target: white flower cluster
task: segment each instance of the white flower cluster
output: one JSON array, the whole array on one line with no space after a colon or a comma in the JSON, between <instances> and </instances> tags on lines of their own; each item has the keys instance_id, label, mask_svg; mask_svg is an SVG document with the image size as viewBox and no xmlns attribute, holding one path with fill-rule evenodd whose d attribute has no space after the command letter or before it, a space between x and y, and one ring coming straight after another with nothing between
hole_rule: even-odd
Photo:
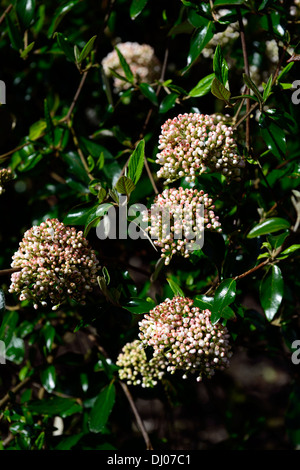
<instances>
[{"instance_id":1,"label":"white flower cluster","mask_svg":"<svg viewBox=\"0 0 300 470\"><path fill-rule=\"evenodd\" d=\"M4 169L0 169L0 195L5 192L4 185L8 182L13 179L13 177L11 169L9 168L5 169L4 167Z\"/></svg>"},{"instance_id":2,"label":"white flower cluster","mask_svg":"<svg viewBox=\"0 0 300 470\"><path fill-rule=\"evenodd\" d=\"M99 263L94 252L89 246L81 231L76 232L75 228L67 227L56 219L48 219L39 226L34 226L29 230L25 232L24 237L19 246L19 250L13 255L13 261L11 265L14 268L21 268L21 270L12 274L9 292L18 294L21 301L27 299L34 302L34 307L38 309L38 305L47 306L48 302L54 304L53 311L68 297L83 304L87 293L91 291L97 280L96 275Z\"/></svg>"},{"instance_id":3,"label":"white flower cluster","mask_svg":"<svg viewBox=\"0 0 300 470\"><path fill-rule=\"evenodd\" d=\"M157 360L152 357L148 362L142 343L138 340L134 340L133 342L125 344L117 359L116 364L119 368L119 375L120 379L125 381L129 385L140 385L145 388L148 387L154 387L163 376L165 372L164 370L165 366L164 361Z\"/></svg>"},{"instance_id":4,"label":"white flower cluster","mask_svg":"<svg viewBox=\"0 0 300 470\"><path fill-rule=\"evenodd\" d=\"M243 158L238 155L236 143L233 138L233 128L225 124L219 115L207 115L196 113L187 113L179 115L173 119L169 119L162 125L158 148L161 152L156 155L156 163L162 166L157 173L157 176L165 179L165 185L185 176L187 181L194 181L197 175L201 174L208 168L215 172L220 172L229 179L240 180L241 168L245 167L245 162Z\"/></svg>"},{"instance_id":5,"label":"white flower cluster","mask_svg":"<svg viewBox=\"0 0 300 470\"><path fill-rule=\"evenodd\" d=\"M135 78L136 82L143 82L150 83L159 78L161 67L160 61L158 59L155 55L154 50L150 45L144 44L139 44L136 42L125 42L117 45L117 47L127 62ZM119 75L124 76L124 72L122 67L116 49L107 55L102 61L103 70L107 76L112 76L111 69L118 73ZM119 78L114 76L114 86L116 93L130 88L131 84Z\"/></svg>"},{"instance_id":6,"label":"white flower cluster","mask_svg":"<svg viewBox=\"0 0 300 470\"><path fill-rule=\"evenodd\" d=\"M161 247L161 257L165 259L165 264L168 265L173 255L178 254L186 258L190 256L189 244L197 243L202 240L203 229L210 229L222 231L218 216L215 215L213 201L203 190L190 189L177 188L166 189L160 194L155 197L154 204L150 211L143 213L143 220L152 223L146 228L155 246ZM201 217L200 206L203 206L203 217Z\"/></svg>"},{"instance_id":7,"label":"white flower cluster","mask_svg":"<svg viewBox=\"0 0 300 470\"><path fill-rule=\"evenodd\" d=\"M205 58L212 58L214 54L216 46L219 45L222 49L229 43L236 40L239 36L239 26L237 22L228 26L224 31L216 33L213 37L204 48L201 53Z\"/></svg>"},{"instance_id":8,"label":"white flower cluster","mask_svg":"<svg viewBox=\"0 0 300 470\"><path fill-rule=\"evenodd\" d=\"M156 384L157 379L161 379L167 373L173 374L177 371L183 371L182 378L186 379L189 375L196 375L196 380L200 381L205 377L210 378L214 375L216 370L223 370L229 366L229 361L232 355L227 328L220 323L213 325L210 320L211 314L209 310L201 310L193 305L193 300L178 296L171 299L167 299L152 310L139 322L139 341L127 344L123 349L117 361L120 368L119 372L120 378L125 380L130 384L136 385L140 384L144 387L150 387ZM152 357L148 362L145 353L140 347L153 349Z\"/></svg>"}]
</instances>

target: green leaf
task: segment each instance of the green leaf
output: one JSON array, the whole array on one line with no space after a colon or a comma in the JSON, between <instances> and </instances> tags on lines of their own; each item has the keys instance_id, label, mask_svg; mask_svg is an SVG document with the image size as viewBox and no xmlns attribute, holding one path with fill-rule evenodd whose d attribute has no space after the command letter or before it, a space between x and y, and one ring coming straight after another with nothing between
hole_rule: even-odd
<instances>
[{"instance_id":1,"label":"green leaf","mask_svg":"<svg viewBox=\"0 0 300 470\"><path fill-rule=\"evenodd\" d=\"M41 331L41 333L45 342L45 345L47 352L50 352L52 348L52 346L55 336L55 329L48 321L44 326Z\"/></svg>"},{"instance_id":2,"label":"green leaf","mask_svg":"<svg viewBox=\"0 0 300 470\"><path fill-rule=\"evenodd\" d=\"M51 38L54 33L56 30L59 24L67 13L75 6L81 1L79 0L72 0L58 7L54 13L52 21L48 31L48 38Z\"/></svg>"},{"instance_id":3,"label":"green leaf","mask_svg":"<svg viewBox=\"0 0 300 470\"><path fill-rule=\"evenodd\" d=\"M91 432L98 433L103 431L108 419L114 405L116 392L113 382L112 382L103 389L98 396L91 411L88 424Z\"/></svg>"},{"instance_id":4,"label":"green leaf","mask_svg":"<svg viewBox=\"0 0 300 470\"><path fill-rule=\"evenodd\" d=\"M63 438L59 444L53 449L57 450L69 450L73 448L79 441L84 435L84 433L80 433L78 434L70 435L70 436Z\"/></svg>"},{"instance_id":5,"label":"green leaf","mask_svg":"<svg viewBox=\"0 0 300 470\"><path fill-rule=\"evenodd\" d=\"M279 255L278 259L284 259L288 257L291 254L300 249L300 244L295 244L293 245L292 245L280 253L280 257Z\"/></svg>"},{"instance_id":6,"label":"green leaf","mask_svg":"<svg viewBox=\"0 0 300 470\"><path fill-rule=\"evenodd\" d=\"M34 140L38 140L45 130L47 126L45 120L39 120L30 126L29 131L29 140L36 141Z\"/></svg>"},{"instance_id":7,"label":"green leaf","mask_svg":"<svg viewBox=\"0 0 300 470\"><path fill-rule=\"evenodd\" d=\"M141 177L144 165L145 151L145 142L143 138L137 145L135 149L131 155L128 165L128 171L127 175L133 182L135 186Z\"/></svg>"},{"instance_id":8,"label":"green leaf","mask_svg":"<svg viewBox=\"0 0 300 470\"><path fill-rule=\"evenodd\" d=\"M200 80L196 86L189 92L189 96L194 97L198 97L206 95L211 89L212 83L215 76L214 72L213 74L208 75Z\"/></svg>"},{"instance_id":9,"label":"green leaf","mask_svg":"<svg viewBox=\"0 0 300 470\"><path fill-rule=\"evenodd\" d=\"M244 2L244 0L216 0L214 3L215 8L216 6L231 5L242 5Z\"/></svg>"},{"instance_id":10,"label":"green leaf","mask_svg":"<svg viewBox=\"0 0 300 470\"><path fill-rule=\"evenodd\" d=\"M19 317L18 313L14 311L9 311L4 314L4 315L1 326L0 327L0 340L2 340L7 346L11 342Z\"/></svg>"},{"instance_id":11,"label":"green leaf","mask_svg":"<svg viewBox=\"0 0 300 470\"><path fill-rule=\"evenodd\" d=\"M160 104L159 111L160 114L166 113L168 111L175 105L178 94L174 93L170 93L164 98Z\"/></svg>"},{"instance_id":12,"label":"green leaf","mask_svg":"<svg viewBox=\"0 0 300 470\"><path fill-rule=\"evenodd\" d=\"M8 33L13 49L19 51L23 50L23 41L22 37L18 28L15 24L11 17L11 14L7 14L5 17L6 24L8 29Z\"/></svg>"},{"instance_id":13,"label":"green leaf","mask_svg":"<svg viewBox=\"0 0 300 470\"><path fill-rule=\"evenodd\" d=\"M167 281L171 289L175 296L185 297L185 295L183 291L179 285L171 278L167 278Z\"/></svg>"},{"instance_id":14,"label":"green leaf","mask_svg":"<svg viewBox=\"0 0 300 470\"><path fill-rule=\"evenodd\" d=\"M50 365L45 368L41 370L40 374L41 382L43 386L48 393L50 393L55 389L56 383L56 371L54 365Z\"/></svg>"},{"instance_id":15,"label":"green leaf","mask_svg":"<svg viewBox=\"0 0 300 470\"><path fill-rule=\"evenodd\" d=\"M286 220L282 218L274 217L273 218L267 219L253 227L250 231L247 236L247 238L253 238L271 233L281 230L290 228L290 223Z\"/></svg>"},{"instance_id":16,"label":"green leaf","mask_svg":"<svg viewBox=\"0 0 300 470\"><path fill-rule=\"evenodd\" d=\"M86 204L81 204L77 206L76 206L70 210L63 220L64 225L85 225L86 221L91 213L96 214L96 211L98 207L98 204L94 205Z\"/></svg>"},{"instance_id":17,"label":"green leaf","mask_svg":"<svg viewBox=\"0 0 300 470\"><path fill-rule=\"evenodd\" d=\"M225 279L221 283L216 290L212 307L211 314L211 323L213 324L217 323L222 316L223 310L235 300L236 292L236 281L233 279Z\"/></svg>"},{"instance_id":18,"label":"green leaf","mask_svg":"<svg viewBox=\"0 0 300 470\"><path fill-rule=\"evenodd\" d=\"M216 78L226 87L228 82L228 66L226 61L224 58L220 45L218 44L216 48L215 53L213 59L213 69L215 73Z\"/></svg>"},{"instance_id":19,"label":"green leaf","mask_svg":"<svg viewBox=\"0 0 300 470\"><path fill-rule=\"evenodd\" d=\"M284 67L282 71L280 73L277 78L277 82L280 83L284 77L289 71L293 66L295 64L292 62L290 63Z\"/></svg>"},{"instance_id":20,"label":"green leaf","mask_svg":"<svg viewBox=\"0 0 300 470\"><path fill-rule=\"evenodd\" d=\"M60 48L64 53L68 59L69 60L72 62L74 62L75 58L74 51L74 47L68 39L61 33L55 33L57 41L58 44Z\"/></svg>"},{"instance_id":21,"label":"green leaf","mask_svg":"<svg viewBox=\"0 0 300 470\"><path fill-rule=\"evenodd\" d=\"M150 100L154 105L158 105L158 99L154 89L147 83L143 83L145 82L139 84L139 87L144 96Z\"/></svg>"},{"instance_id":22,"label":"green leaf","mask_svg":"<svg viewBox=\"0 0 300 470\"><path fill-rule=\"evenodd\" d=\"M45 398L42 400L38 400L29 402L27 406L30 412L41 415L52 416L59 416L63 418L70 416L76 413L80 413L82 410L81 406L75 399L58 397L51 397L49 398Z\"/></svg>"},{"instance_id":23,"label":"green leaf","mask_svg":"<svg viewBox=\"0 0 300 470\"><path fill-rule=\"evenodd\" d=\"M286 139L284 131L281 126L280 126L272 119L267 116L262 114L259 121L260 129L261 134L266 144L269 149L276 157L281 158L285 156L286 152Z\"/></svg>"},{"instance_id":24,"label":"green leaf","mask_svg":"<svg viewBox=\"0 0 300 470\"><path fill-rule=\"evenodd\" d=\"M260 288L259 292L261 304L264 310L266 317L269 321L272 321L278 310L282 301L284 288L284 284L282 274L280 268L276 265L272 265L268 270L260 284Z\"/></svg>"},{"instance_id":25,"label":"green leaf","mask_svg":"<svg viewBox=\"0 0 300 470\"><path fill-rule=\"evenodd\" d=\"M115 186L116 190L121 194L125 194L125 195L129 196L130 193L135 189L135 185L131 179L125 176L122 176L117 182Z\"/></svg>"},{"instance_id":26,"label":"green leaf","mask_svg":"<svg viewBox=\"0 0 300 470\"><path fill-rule=\"evenodd\" d=\"M244 73L243 75L243 79L247 87L253 91L255 95L258 99L260 104L264 103L263 102L263 97L255 84L248 75Z\"/></svg>"},{"instance_id":27,"label":"green leaf","mask_svg":"<svg viewBox=\"0 0 300 470\"><path fill-rule=\"evenodd\" d=\"M209 297L205 295L199 296L201 295L198 295L194 297L194 304L195 306L200 308L203 310L207 309L211 310L212 308L214 298L213 297Z\"/></svg>"},{"instance_id":28,"label":"green leaf","mask_svg":"<svg viewBox=\"0 0 300 470\"><path fill-rule=\"evenodd\" d=\"M132 297L129 302L122 306L124 308L134 314L142 314L147 313L154 308L156 304L155 303L151 298L143 299L136 297Z\"/></svg>"},{"instance_id":29,"label":"green leaf","mask_svg":"<svg viewBox=\"0 0 300 470\"><path fill-rule=\"evenodd\" d=\"M263 94L263 102L265 103L268 98L269 97L271 93L273 77L272 74L271 74L265 87Z\"/></svg>"},{"instance_id":30,"label":"green leaf","mask_svg":"<svg viewBox=\"0 0 300 470\"><path fill-rule=\"evenodd\" d=\"M95 39L96 41L97 36L95 35L88 41L81 52L77 61L79 63L81 63L89 54L92 50L94 45Z\"/></svg>"},{"instance_id":31,"label":"green leaf","mask_svg":"<svg viewBox=\"0 0 300 470\"><path fill-rule=\"evenodd\" d=\"M208 21L206 25L196 30L191 40L189 52L187 59L187 66L183 69L182 73L186 73L189 69L198 58L200 54L209 41L212 39L214 26L212 21Z\"/></svg>"},{"instance_id":32,"label":"green leaf","mask_svg":"<svg viewBox=\"0 0 300 470\"><path fill-rule=\"evenodd\" d=\"M27 29L30 25L33 19L34 19L36 3L35 0L17 0L16 5L16 10L19 21L21 25L24 29Z\"/></svg>"},{"instance_id":33,"label":"green leaf","mask_svg":"<svg viewBox=\"0 0 300 470\"><path fill-rule=\"evenodd\" d=\"M146 5L148 1L149 0L132 0L132 2L129 10L131 19L136 19L137 17L142 11Z\"/></svg>"},{"instance_id":34,"label":"green leaf","mask_svg":"<svg viewBox=\"0 0 300 470\"><path fill-rule=\"evenodd\" d=\"M231 95L230 91L226 89L224 85L215 77L214 76L212 83L211 89L211 93L219 99L225 101L228 106L232 106L229 100L231 96Z\"/></svg>"},{"instance_id":35,"label":"green leaf","mask_svg":"<svg viewBox=\"0 0 300 470\"><path fill-rule=\"evenodd\" d=\"M16 337L14 333L9 344L7 345L6 350L6 358L11 361L17 364L21 364L24 359L25 351L25 344L23 339Z\"/></svg>"},{"instance_id":36,"label":"green leaf","mask_svg":"<svg viewBox=\"0 0 300 470\"><path fill-rule=\"evenodd\" d=\"M125 58L120 51L116 45L115 48L115 49L118 55L120 62L122 68L125 74L126 79L131 83L133 84L134 82L134 76L132 72L130 67Z\"/></svg>"},{"instance_id":37,"label":"green leaf","mask_svg":"<svg viewBox=\"0 0 300 470\"><path fill-rule=\"evenodd\" d=\"M20 54L20 56L22 59L26 59L28 55L33 48L35 44L35 41L31 42Z\"/></svg>"}]
</instances>

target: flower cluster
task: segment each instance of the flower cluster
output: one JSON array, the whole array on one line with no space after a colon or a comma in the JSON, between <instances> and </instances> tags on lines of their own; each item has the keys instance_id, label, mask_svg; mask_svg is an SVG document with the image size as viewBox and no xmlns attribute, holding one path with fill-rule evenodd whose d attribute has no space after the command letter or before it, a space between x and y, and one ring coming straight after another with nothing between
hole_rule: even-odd
<instances>
[{"instance_id":1,"label":"flower cluster","mask_svg":"<svg viewBox=\"0 0 300 470\"><path fill-rule=\"evenodd\" d=\"M139 340L126 344L118 357L117 364L120 368L119 372L120 378L126 380L128 384L139 385L146 387L152 387L168 373L173 374L177 371L183 371L182 378L187 378L189 374L196 375L196 380L200 381L205 377L210 378L214 375L216 370L223 370L229 366L229 361L232 355L227 328L219 323L213 326L210 320L211 312L207 310L201 310L193 305L193 300L178 296L171 299L167 299L152 310L139 323ZM143 348L152 347L152 358L147 362L146 354Z\"/></svg>"},{"instance_id":2,"label":"flower cluster","mask_svg":"<svg viewBox=\"0 0 300 470\"><path fill-rule=\"evenodd\" d=\"M173 255L178 254L187 258L192 250L198 243L198 250L201 248L203 240L203 229L212 229L221 231L221 225L219 221L219 217L215 215L213 201L203 190L192 189L179 187L178 189L174 188L164 190L161 194L157 195L151 208L151 210L143 213L143 221L152 222L146 229L155 245L161 248L161 257L165 259L165 264L168 265Z\"/></svg>"},{"instance_id":3,"label":"flower cluster","mask_svg":"<svg viewBox=\"0 0 300 470\"><path fill-rule=\"evenodd\" d=\"M138 340L134 340L133 342L125 344L117 359L116 364L119 368L119 376L121 380L125 380L128 385L140 385L143 387L154 387L163 376L164 374L165 362L158 359L153 358L148 361L142 343Z\"/></svg>"},{"instance_id":4,"label":"flower cluster","mask_svg":"<svg viewBox=\"0 0 300 470\"><path fill-rule=\"evenodd\" d=\"M208 58L212 58L214 54L216 46L219 44L222 49L230 43L236 40L239 36L239 26L237 22L228 26L224 31L216 33L202 51L203 57Z\"/></svg>"},{"instance_id":5,"label":"flower cluster","mask_svg":"<svg viewBox=\"0 0 300 470\"><path fill-rule=\"evenodd\" d=\"M187 373L196 374L198 382L204 377L211 378L217 369L224 370L229 364L229 360L232 355L229 340L229 334L227 328L219 323L212 325L210 318L212 313L208 310L201 310L193 305L192 299L176 296L172 300L167 299L144 316L143 320L139 324L140 331L139 336L144 346L152 346L154 359L164 359L166 371L173 375L177 369L184 371L183 378L187 378Z\"/></svg>"},{"instance_id":6,"label":"flower cluster","mask_svg":"<svg viewBox=\"0 0 300 470\"><path fill-rule=\"evenodd\" d=\"M156 155L156 163L162 165L156 176L166 179L165 184L172 182L181 177L186 177L186 181L194 181L196 176L204 172L208 168L215 172L220 172L228 178L239 180L240 178L241 168L245 166L245 162L242 157L238 155L236 143L233 138L233 131L232 127L225 124L219 115L207 115L196 113L187 113L179 115L173 119L169 119L162 125L158 148L161 152Z\"/></svg>"},{"instance_id":7,"label":"flower cluster","mask_svg":"<svg viewBox=\"0 0 300 470\"><path fill-rule=\"evenodd\" d=\"M27 299L34 302L34 307L38 309L38 303L45 307L49 301L55 305L51 308L55 310L68 297L80 303L84 303L86 295L97 281L96 275L99 263L94 252L89 246L81 231L76 232L75 228L67 227L56 219L48 219L39 226L34 226L29 230L25 232L23 240L19 243L19 249L13 256L13 261L11 265L14 268L21 268L21 270L12 274L9 292L19 294L20 301Z\"/></svg>"},{"instance_id":8,"label":"flower cluster","mask_svg":"<svg viewBox=\"0 0 300 470\"><path fill-rule=\"evenodd\" d=\"M152 47L146 44L139 44L136 42L125 42L117 45L119 50L124 57L130 68L134 76L136 81L150 83L159 77L161 66L160 62L156 56ZM111 69L118 73L119 75L124 76L124 72L122 67L116 50L114 50L107 55L102 61L102 64L104 71L107 76L112 76ZM122 91L128 89L131 85L131 84L119 78L114 76L114 87L116 92Z\"/></svg>"},{"instance_id":9,"label":"flower cluster","mask_svg":"<svg viewBox=\"0 0 300 470\"><path fill-rule=\"evenodd\" d=\"M4 186L6 183L13 179L13 175L11 169L9 168L7 169L0 169L0 195L5 191Z\"/></svg>"}]
</instances>

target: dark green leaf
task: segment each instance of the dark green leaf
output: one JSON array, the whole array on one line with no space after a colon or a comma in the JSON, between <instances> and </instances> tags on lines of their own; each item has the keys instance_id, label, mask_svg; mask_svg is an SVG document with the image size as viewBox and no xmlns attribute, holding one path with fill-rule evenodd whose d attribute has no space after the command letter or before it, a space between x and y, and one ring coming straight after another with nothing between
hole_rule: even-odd
<instances>
[{"instance_id":1,"label":"dark green leaf","mask_svg":"<svg viewBox=\"0 0 300 470\"><path fill-rule=\"evenodd\" d=\"M16 10L19 21L21 25L24 29L27 29L30 25L34 17L36 4L35 0L17 0L16 5Z\"/></svg>"},{"instance_id":2,"label":"dark green leaf","mask_svg":"<svg viewBox=\"0 0 300 470\"><path fill-rule=\"evenodd\" d=\"M284 288L284 284L282 274L280 268L276 265L274 265L269 268L262 281L260 285L260 298L261 304L265 312L266 318L270 321L272 321L278 310L282 301Z\"/></svg>"},{"instance_id":3,"label":"dark green leaf","mask_svg":"<svg viewBox=\"0 0 300 470\"><path fill-rule=\"evenodd\" d=\"M134 76L130 68L130 67L125 58L120 51L116 45L115 48L115 49L118 55L120 62L120 63L125 74L126 79L131 83L133 84L134 82Z\"/></svg>"},{"instance_id":4,"label":"dark green leaf","mask_svg":"<svg viewBox=\"0 0 300 470\"><path fill-rule=\"evenodd\" d=\"M6 358L11 361L17 364L21 364L24 358L25 352L25 344L23 339L16 337L13 333L13 335L10 342L7 346L6 351Z\"/></svg>"},{"instance_id":5,"label":"dark green leaf","mask_svg":"<svg viewBox=\"0 0 300 470\"><path fill-rule=\"evenodd\" d=\"M89 428L91 432L98 433L103 431L108 419L114 405L115 399L115 393L116 393L114 384L112 382L102 390L98 396L91 411L89 421Z\"/></svg>"},{"instance_id":6,"label":"dark green leaf","mask_svg":"<svg viewBox=\"0 0 300 470\"><path fill-rule=\"evenodd\" d=\"M247 238L253 238L271 233L276 232L280 230L287 229L290 227L290 223L286 220L282 218L274 217L273 218L267 219L253 227L250 231L247 236Z\"/></svg>"},{"instance_id":7,"label":"dark green leaf","mask_svg":"<svg viewBox=\"0 0 300 470\"><path fill-rule=\"evenodd\" d=\"M168 111L175 105L178 94L174 93L170 93L164 98L160 104L159 111L161 114L165 113Z\"/></svg>"},{"instance_id":8,"label":"dark green leaf","mask_svg":"<svg viewBox=\"0 0 300 470\"><path fill-rule=\"evenodd\" d=\"M137 145L135 149L131 155L128 165L128 171L127 175L133 182L135 186L141 177L144 165L145 151L145 142L143 138Z\"/></svg>"},{"instance_id":9,"label":"dark green leaf","mask_svg":"<svg viewBox=\"0 0 300 470\"><path fill-rule=\"evenodd\" d=\"M50 352L52 348L52 345L54 340L55 334L55 328L48 322L47 322L42 329L41 332L43 336L45 343L45 345L47 352Z\"/></svg>"},{"instance_id":10,"label":"dark green leaf","mask_svg":"<svg viewBox=\"0 0 300 470\"><path fill-rule=\"evenodd\" d=\"M132 297L128 303L122 306L124 307L124 308L132 313L137 314L142 314L147 313L152 309L155 307L155 303L152 299L148 298L149 299L143 299L136 297Z\"/></svg>"},{"instance_id":11,"label":"dark green leaf","mask_svg":"<svg viewBox=\"0 0 300 470\"><path fill-rule=\"evenodd\" d=\"M207 21L207 23L202 27L196 30L191 40L190 48L187 60L187 64L182 72L185 73L193 64L198 58L200 54L209 41L212 39L214 26L212 21Z\"/></svg>"},{"instance_id":12,"label":"dark green leaf","mask_svg":"<svg viewBox=\"0 0 300 470\"><path fill-rule=\"evenodd\" d=\"M232 5L242 5L244 2L244 0L215 0L214 2L214 6Z\"/></svg>"},{"instance_id":13,"label":"dark green leaf","mask_svg":"<svg viewBox=\"0 0 300 470\"><path fill-rule=\"evenodd\" d=\"M77 61L79 64L89 55L93 48L95 40L96 40L97 36L95 35L88 41L81 52Z\"/></svg>"},{"instance_id":14,"label":"dark green leaf","mask_svg":"<svg viewBox=\"0 0 300 470\"><path fill-rule=\"evenodd\" d=\"M12 19L11 14L7 14L5 17L6 24L8 29L8 33L13 49L19 51L23 49L23 40L20 32L18 28Z\"/></svg>"},{"instance_id":15,"label":"dark green leaf","mask_svg":"<svg viewBox=\"0 0 300 470\"><path fill-rule=\"evenodd\" d=\"M56 35L57 41L60 48L64 53L68 59L72 62L74 62L75 58L74 53L74 48L70 41L61 33L55 33Z\"/></svg>"},{"instance_id":16,"label":"dark green leaf","mask_svg":"<svg viewBox=\"0 0 300 470\"><path fill-rule=\"evenodd\" d=\"M56 383L56 371L54 365L50 365L45 368L41 370L40 374L41 382L43 386L48 393L50 393L55 389Z\"/></svg>"},{"instance_id":17,"label":"dark green leaf","mask_svg":"<svg viewBox=\"0 0 300 470\"><path fill-rule=\"evenodd\" d=\"M148 1L149 0L132 0L132 2L130 8L130 16L133 20L137 18L137 17L142 11L146 5Z\"/></svg>"},{"instance_id":18,"label":"dark green leaf","mask_svg":"<svg viewBox=\"0 0 300 470\"><path fill-rule=\"evenodd\" d=\"M139 87L144 96L150 100L154 105L158 105L158 99L154 89L147 83L143 83L145 82L139 84Z\"/></svg>"},{"instance_id":19,"label":"dark green leaf","mask_svg":"<svg viewBox=\"0 0 300 470\"><path fill-rule=\"evenodd\" d=\"M235 300L236 292L236 281L233 279L227 279L222 281L216 290L212 307L211 314L211 320L212 324L217 323L222 316L223 310Z\"/></svg>"},{"instance_id":20,"label":"dark green leaf","mask_svg":"<svg viewBox=\"0 0 300 470\"><path fill-rule=\"evenodd\" d=\"M228 66L226 61L224 58L220 45L218 44L216 48L215 53L213 59L213 69L216 77L225 87L227 86L228 78Z\"/></svg>"},{"instance_id":21,"label":"dark green leaf","mask_svg":"<svg viewBox=\"0 0 300 470\"><path fill-rule=\"evenodd\" d=\"M17 312L13 311L9 311L4 314L4 315L0 329L0 340L2 341L8 346L12 338L18 322L19 316Z\"/></svg>"},{"instance_id":22,"label":"dark green leaf","mask_svg":"<svg viewBox=\"0 0 300 470\"><path fill-rule=\"evenodd\" d=\"M271 93L273 77L272 74L271 74L265 87L263 94L263 102L265 102L267 100Z\"/></svg>"},{"instance_id":23,"label":"dark green leaf","mask_svg":"<svg viewBox=\"0 0 300 470\"><path fill-rule=\"evenodd\" d=\"M48 35L49 39L53 35L57 28L59 24L67 13L75 6L81 1L79 0L71 0L73 1L69 1L64 4L59 6L54 13L52 21L48 31Z\"/></svg>"},{"instance_id":24,"label":"dark green leaf","mask_svg":"<svg viewBox=\"0 0 300 470\"><path fill-rule=\"evenodd\" d=\"M78 433L80 434L76 434L66 437L64 437L61 441L55 448L55 450L69 450L73 448L80 440L84 435L84 433Z\"/></svg>"},{"instance_id":25,"label":"dark green leaf","mask_svg":"<svg viewBox=\"0 0 300 470\"><path fill-rule=\"evenodd\" d=\"M263 98L256 85L255 84L248 75L244 73L243 75L243 79L247 87L252 90L259 101L259 103L263 103Z\"/></svg>"},{"instance_id":26,"label":"dark green leaf","mask_svg":"<svg viewBox=\"0 0 300 470\"><path fill-rule=\"evenodd\" d=\"M211 310L212 308L214 298L213 297L209 297L205 295L197 295L194 299L194 304L195 306L200 308L203 310L207 309Z\"/></svg>"},{"instance_id":27,"label":"dark green leaf","mask_svg":"<svg viewBox=\"0 0 300 470\"><path fill-rule=\"evenodd\" d=\"M215 74L210 74L200 80L196 86L189 92L189 96L194 97L198 97L206 95L211 89L212 83L215 76Z\"/></svg>"},{"instance_id":28,"label":"dark green leaf","mask_svg":"<svg viewBox=\"0 0 300 470\"><path fill-rule=\"evenodd\" d=\"M28 403L28 408L32 413L36 413L40 415L55 416L59 416L63 418L70 416L76 413L80 413L82 410L81 406L75 399L58 397L51 397L49 398L45 398L42 400L33 401Z\"/></svg>"}]
</instances>

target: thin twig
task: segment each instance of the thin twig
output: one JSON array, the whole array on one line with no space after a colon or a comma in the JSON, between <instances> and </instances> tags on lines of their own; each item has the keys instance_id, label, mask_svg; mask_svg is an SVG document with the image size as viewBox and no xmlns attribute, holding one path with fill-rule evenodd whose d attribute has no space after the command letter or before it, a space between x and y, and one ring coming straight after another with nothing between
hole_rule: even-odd
<instances>
[{"instance_id":1,"label":"thin twig","mask_svg":"<svg viewBox=\"0 0 300 470\"><path fill-rule=\"evenodd\" d=\"M81 78L80 82L75 94L72 102L68 111L67 115L63 118L62 118L61 122L70 122L71 116L81 92L84 84L86 80L88 74L88 70L86 70L83 74Z\"/></svg>"},{"instance_id":2,"label":"thin twig","mask_svg":"<svg viewBox=\"0 0 300 470\"><path fill-rule=\"evenodd\" d=\"M16 268L12 268L8 269L0 270L0 276L4 276L13 274L15 272L21 271L22 268L20 267Z\"/></svg>"},{"instance_id":3,"label":"thin twig","mask_svg":"<svg viewBox=\"0 0 300 470\"><path fill-rule=\"evenodd\" d=\"M249 77L249 66L247 50L245 36L244 26L240 9L241 8L237 7L237 12L239 25L240 33L242 48L244 63L245 72ZM249 153L250 147L250 114L247 115L246 126L246 147ZM246 112L248 113L250 109L250 100L248 97L246 100ZM248 94L249 90L247 87L245 93Z\"/></svg>"},{"instance_id":4,"label":"thin twig","mask_svg":"<svg viewBox=\"0 0 300 470\"><path fill-rule=\"evenodd\" d=\"M121 381L119 381L120 384L129 403L134 414L139 428L146 444L146 449L149 450L153 450L153 448L149 437L146 431L135 404L131 394L126 384Z\"/></svg>"},{"instance_id":5,"label":"thin twig","mask_svg":"<svg viewBox=\"0 0 300 470\"><path fill-rule=\"evenodd\" d=\"M11 3L6 9L2 15L1 14L0 21L0 26L4 20L6 15L10 12L13 7L13 6Z\"/></svg>"},{"instance_id":6,"label":"thin twig","mask_svg":"<svg viewBox=\"0 0 300 470\"><path fill-rule=\"evenodd\" d=\"M11 397L10 394L11 393L15 394L25 386L31 379L30 377L26 377L25 379L20 382L14 387L11 389L9 393L5 394L3 398L0 401L0 409L9 401Z\"/></svg>"}]
</instances>

